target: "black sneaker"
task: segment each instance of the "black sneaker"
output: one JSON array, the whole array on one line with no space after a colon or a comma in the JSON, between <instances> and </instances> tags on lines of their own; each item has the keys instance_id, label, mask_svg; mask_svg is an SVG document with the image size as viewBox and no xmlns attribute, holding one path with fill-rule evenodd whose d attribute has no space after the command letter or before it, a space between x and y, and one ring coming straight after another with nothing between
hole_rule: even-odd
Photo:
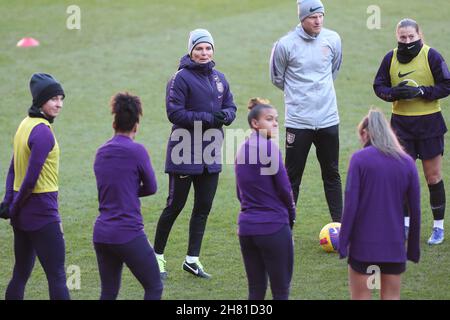
<instances>
[{"instance_id":1,"label":"black sneaker","mask_svg":"<svg viewBox=\"0 0 450 320\"><path fill-rule=\"evenodd\" d=\"M203 267L199 260L197 263L187 263L185 260L182 267L182 269L190 273L195 276L202 278L209 279L211 278L211 275L205 272Z\"/></svg>"}]
</instances>

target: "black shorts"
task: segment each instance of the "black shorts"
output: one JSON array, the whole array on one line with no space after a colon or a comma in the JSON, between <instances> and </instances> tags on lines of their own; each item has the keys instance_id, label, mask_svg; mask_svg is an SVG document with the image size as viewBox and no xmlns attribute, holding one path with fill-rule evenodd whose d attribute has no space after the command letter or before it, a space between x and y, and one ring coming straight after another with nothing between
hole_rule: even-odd
<instances>
[{"instance_id":1,"label":"black shorts","mask_svg":"<svg viewBox=\"0 0 450 320\"><path fill-rule=\"evenodd\" d=\"M418 159L425 160L429 160L434 158L439 155L444 155L444 135L432 138L424 139L409 140L403 139L399 139L406 152L415 160Z\"/></svg>"},{"instance_id":2,"label":"black shorts","mask_svg":"<svg viewBox=\"0 0 450 320\"><path fill-rule=\"evenodd\" d=\"M444 151L444 134L448 131L441 112L437 112L432 114L420 116L404 116L392 114L391 121L391 126L405 150L413 159L429 160L434 158L439 155L443 155Z\"/></svg>"},{"instance_id":3,"label":"black shorts","mask_svg":"<svg viewBox=\"0 0 450 320\"><path fill-rule=\"evenodd\" d=\"M393 263L381 262L383 263L375 262L362 262L355 259L349 256L348 263L354 271L361 274L365 274L369 275L373 274L373 270L369 270L369 267L373 266L377 266L382 274L399 275L406 271L406 263Z\"/></svg>"}]
</instances>

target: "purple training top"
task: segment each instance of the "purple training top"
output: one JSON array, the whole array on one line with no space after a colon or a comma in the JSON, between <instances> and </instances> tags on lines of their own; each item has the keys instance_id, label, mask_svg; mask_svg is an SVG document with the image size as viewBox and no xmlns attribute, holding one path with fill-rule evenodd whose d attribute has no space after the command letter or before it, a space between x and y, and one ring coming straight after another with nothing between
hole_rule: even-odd
<instances>
[{"instance_id":1,"label":"purple training top","mask_svg":"<svg viewBox=\"0 0 450 320\"><path fill-rule=\"evenodd\" d=\"M27 142L31 151L26 174L21 186L19 192L14 192L13 187L15 174L14 171L14 157L12 158L7 177L6 184L6 190L4 202L10 204L11 224L14 227L24 231L33 231L38 230L50 223L61 221L58 211L58 192L38 193L32 193L48 155L55 145L55 140L51 130L46 124L38 124L32 129Z\"/></svg>"},{"instance_id":2,"label":"purple training top","mask_svg":"<svg viewBox=\"0 0 450 320\"><path fill-rule=\"evenodd\" d=\"M93 237L93 241L97 243L118 244L124 244L144 234L144 226L140 208L140 197L151 195L157 192L157 185L155 176L148 153L143 145L134 142L131 138L121 135L116 135L98 149L94 164L94 170L97 183L99 206L99 215L95 223Z\"/></svg>"},{"instance_id":3,"label":"purple training top","mask_svg":"<svg viewBox=\"0 0 450 320\"><path fill-rule=\"evenodd\" d=\"M353 154L350 162L346 185L344 209L341 224L339 243L340 258L344 258L348 255L361 262L381 262L404 263L407 259L418 263L420 256L420 190L418 174L414 161L411 157L406 155L400 159L396 159L381 152L373 146L369 146ZM406 200L410 210L410 225L408 241L406 251L405 246L404 217L403 211L404 202Z\"/></svg>"},{"instance_id":4,"label":"purple training top","mask_svg":"<svg viewBox=\"0 0 450 320\"><path fill-rule=\"evenodd\" d=\"M253 132L249 138L241 147L237 155L235 169L237 192L237 196L241 204L241 211L239 215L238 222L239 226L238 233L241 236L270 234L276 232L291 221L295 220L296 215L295 204L293 199L291 186L282 159L281 153L276 144L255 132ZM275 169L271 174L262 174L263 171L271 167Z\"/></svg>"}]
</instances>

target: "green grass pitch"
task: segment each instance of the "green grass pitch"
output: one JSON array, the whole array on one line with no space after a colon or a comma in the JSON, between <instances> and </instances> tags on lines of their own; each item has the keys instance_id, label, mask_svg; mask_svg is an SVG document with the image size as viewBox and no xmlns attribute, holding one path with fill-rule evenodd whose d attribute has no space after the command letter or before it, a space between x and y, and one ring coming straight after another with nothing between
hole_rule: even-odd
<instances>
[{"instance_id":1,"label":"green grass pitch","mask_svg":"<svg viewBox=\"0 0 450 320\"><path fill-rule=\"evenodd\" d=\"M296 2L292 0L231 0L227 1L195 0L188 1L136 0L123 2L100 0L93 1L79 0L75 2L81 8L81 30L68 30L66 26L68 1L0 1L2 16L0 23L0 111L0 196L4 195L4 183L12 151L12 138L31 101L27 82L34 71L52 73L64 85L66 96L64 110L53 126L61 149L60 176L60 212L64 225L66 245L66 265L78 265L81 270L81 289L71 291L72 299L99 299L100 283L92 240L92 227L97 214L97 193L92 166L96 149L112 135L109 99L116 92L126 90L142 97L144 114L137 140L149 149L160 188L156 195L141 200L147 236L153 243L156 224L167 197L168 179L164 172L165 147L171 128L165 114L165 84L176 70L179 59L186 52L188 31L200 27L210 29L216 44L215 60L217 68L227 76L238 107L237 119L230 127L246 129L246 102L252 96L268 97L278 109L282 125L284 111L282 93L270 83L268 62L272 44L298 24ZM355 127L372 104L390 114L390 104L381 101L373 94L372 81L383 55L397 45L394 35L395 24L403 17L415 18L423 28L426 42L440 52L450 63L450 44L447 31L449 5L448 0L433 0L433 5L420 0L377 1L365 0L325 1L325 26L338 32L343 40L344 61L336 85L341 120L340 131L341 146L340 169L345 184L349 157L359 148ZM163 299L247 299L247 283L236 233L239 205L235 195L235 179L232 165L225 165L207 227L202 249L201 260L213 277L210 281L198 280L180 269L187 247L188 221L192 207L192 195L173 228L165 254L169 275L163 294ZM330 220L324 196L318 163L312 148L304 176L302 193L299 201L297 225L294 230L295 246L295 263L290 299L349 299L346 262L322 251L318 243L319 230ZM418 162L421 175L423 221L422 228L422 259L418 265L409 264L403 278L402 299L449 299L450 239L432 249L425 243L431 232L432 222L427 187ZM0 221L0 298L4 299L4 292L11 276L14 259L12 248L12 229L6 221ZM26 299L48 299L46 278L37 262L25 294ZM125 267L119 299L142 299L144 290ZM381 8L381 29L369 30L365 24L370 16L366 10L373 3ZM38 48L16 48L17 41L26 36L34 37L42 43ZM450 158L446 154L443 164L443 175L449 191ZM450 124L450 99L441 100L445 120ZM445 226L450 230L449 218Z\"/></svg>"}]
</instances>

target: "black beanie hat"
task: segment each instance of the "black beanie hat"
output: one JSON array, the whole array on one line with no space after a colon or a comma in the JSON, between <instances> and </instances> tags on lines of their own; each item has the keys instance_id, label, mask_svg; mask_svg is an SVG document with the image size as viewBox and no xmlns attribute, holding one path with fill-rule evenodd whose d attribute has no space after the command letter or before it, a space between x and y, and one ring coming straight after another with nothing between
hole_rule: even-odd
<instances>
[{"instance_id":1,"label":"black beanie hat","mask_svg":"<svg viewBox=\"0 0 450 320\"><path fill-rule=\"evenodd\" d=\"M64 90L58 81L52 76L48 74L42 73L36 73L31 76L30 82L30 89L33 99L33 106L39 108L49 100L53 97L60 95L65 96Z\"/></svg>"}]
</instances>

